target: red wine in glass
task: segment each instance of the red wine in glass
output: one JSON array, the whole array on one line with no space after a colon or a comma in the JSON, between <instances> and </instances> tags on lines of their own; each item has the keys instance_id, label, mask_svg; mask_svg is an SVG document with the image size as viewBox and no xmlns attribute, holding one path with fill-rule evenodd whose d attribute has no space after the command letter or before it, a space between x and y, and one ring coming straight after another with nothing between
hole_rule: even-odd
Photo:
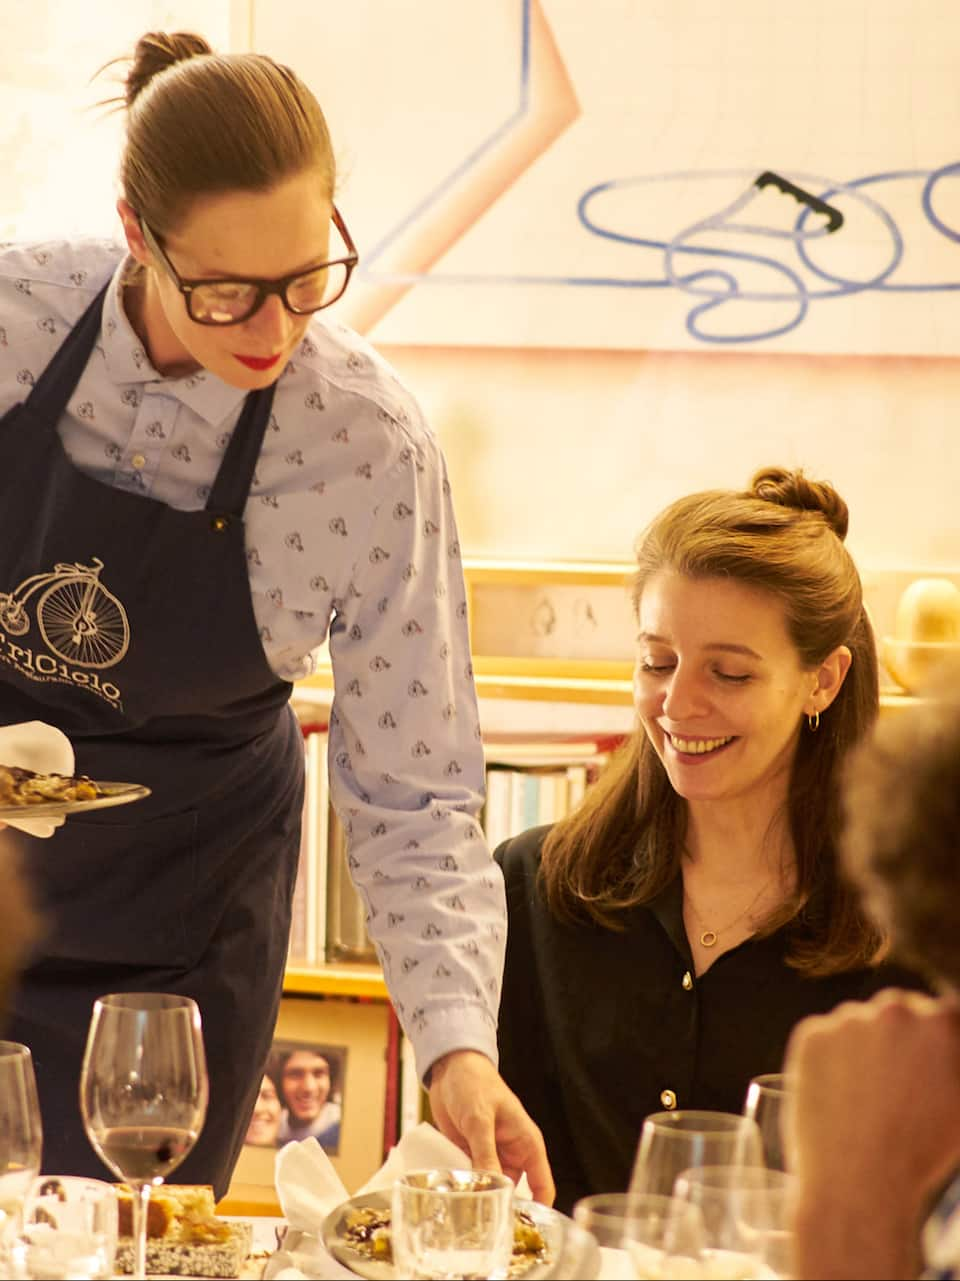
<instances>
[{"instance_id":1,"label":"red wine in glass","mask_svg":"<svg viewBox=\"0 0 960 1281\"><path fill-rule=\"evenodd\" d=\"M208 1084L199 1008L191 998L161 993L117 993L95 1001L81 1074L81 1109L86 1131L93 1147L118 1178L127 1183L132 1195L135 1277L146 1276L146 1214L151 1187L162 1183L194 1146L206 1116Z\"/></svg>"}]
</instances>

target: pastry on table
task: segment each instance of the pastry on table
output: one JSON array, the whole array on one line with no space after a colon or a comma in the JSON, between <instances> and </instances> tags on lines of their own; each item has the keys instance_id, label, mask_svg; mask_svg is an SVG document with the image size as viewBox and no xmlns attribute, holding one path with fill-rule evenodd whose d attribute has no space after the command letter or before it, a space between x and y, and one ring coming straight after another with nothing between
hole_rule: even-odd
<instances>
[{"instance_id":1,"label":"pastry on table","mask_svg":"<svg viewBox=\"0 0 960 1281\"><path fill-rule=\"evenodd\" d=\"M209 1186L168 1184L152 1190L148 1204L146 1273L211 1278L237 1278L250 1251L252 1239L252 1225L249 1221L235 1222L216 1217L213 1189ZM131 1273L133 1268L132 1197L128 1188L121 1186L118 1190L119 1213L116 1269L118 1273Z\"/></svg>"}]
</instances>

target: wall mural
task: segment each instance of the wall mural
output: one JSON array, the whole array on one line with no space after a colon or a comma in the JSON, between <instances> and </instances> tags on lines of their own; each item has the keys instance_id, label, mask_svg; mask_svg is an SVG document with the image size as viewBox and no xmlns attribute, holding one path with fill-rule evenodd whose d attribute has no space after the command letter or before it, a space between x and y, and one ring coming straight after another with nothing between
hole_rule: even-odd
<instances>
[{"instance_id":1,"label":"wall mural","mask_svg":"<svg viewBox=\"0 0 960 1281\"><path fill-rule=\"evenodd\" d=\"M315 86L349 158L342 205L362 231L363 268L342 313L348 322L383 342L705 350L732 346L809 352L954 353L960 340L952 316L960 283L960 154L953 82L943 40L953 20L949 0L845 0L844 5L813 0L800 10L759 0L626 3L620 0L461 0L449 26L442 0L421 0L413 23L402 6L359 0L337 8L338 41L313 39L300 27L297 63ZM370 85L340 49L363 50L386 111L369 111ZM257 10L255 26L270 41L271 19ZM312 6L319 25L327 5Z\"/></svg>"}]
</instances>

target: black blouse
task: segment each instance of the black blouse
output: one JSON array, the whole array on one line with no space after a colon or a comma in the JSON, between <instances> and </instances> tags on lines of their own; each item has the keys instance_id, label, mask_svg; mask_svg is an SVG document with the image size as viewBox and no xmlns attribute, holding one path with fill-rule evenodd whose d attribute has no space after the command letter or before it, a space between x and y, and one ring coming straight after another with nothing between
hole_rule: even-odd
<instances>
[{"instance_id":1,"label":"black blouse","mask_svg":"<svg viewBox=\"0 0 960 1281\"><path fill-rule=\"evenodd\" d=\"M923 987L914 974L889 965L818 978L804 977L784 962L787 939L784 930L764 939L750 938L721 956L697 979L682 919L682 882L679 876L655 901L625 913L622 934L593 924L562 925L551 916L536 883L542 842L549 828L540 826L502 844L494 853L505 874L509 925L499 1027L500 1067L503 1076L543 1132L557 1188L556 1207L566 1213L582 1195L626 1189L644 1116L670 1107L741 1112L750 1076L780 1071L789 1032L800 1019L850 999L866 999L884 986Z\"/></svg>"}]
</instances>

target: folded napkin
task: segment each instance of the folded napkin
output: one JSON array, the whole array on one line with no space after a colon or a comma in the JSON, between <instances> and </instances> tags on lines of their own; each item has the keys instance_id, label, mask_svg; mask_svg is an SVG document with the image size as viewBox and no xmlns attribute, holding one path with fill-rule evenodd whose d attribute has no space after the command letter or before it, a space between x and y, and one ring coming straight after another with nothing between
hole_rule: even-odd
<instances>
[{"instance_id":1,"label":"folded napkin","mask_svg":"<svg viewBox=\"0 0 960 1281\"><path fill-rule=\"evenodd\" d=\"M0 764L27 769L40 773L54 773L72 775L74 771L74 751L68 738L58 729L39 720L0 727ZM6 823L33 836L49 837L65 820L61 817L52 819L26 818L5 819Z\"/></svg>"},{"instance_id":2,"label":"folded napkin","mask_svg":"<svg viewBox=\"0 0 960 1281\"><path fill-rule=\"evenodd\" d=\"M275 1185L284 1216L291 1228L317 1235L327 1215L351 1196L315 1137L288 1144L277 1153L275 1164ZM430 1168L471 1168L469 1156L426 1121L406 1132L390 1151L384 1164L355 1194L389 1189L400 1175L408 1170ZM327 1278L350 1278L356 1276L316 1246L309 1255L309 1275ZM529 1187L524 1174L518 1184L517 1195L529 1198ZM303 1274L294 1269L285 1269L278 1277L294 1278Z\"/></svg>"}]
</instances>

